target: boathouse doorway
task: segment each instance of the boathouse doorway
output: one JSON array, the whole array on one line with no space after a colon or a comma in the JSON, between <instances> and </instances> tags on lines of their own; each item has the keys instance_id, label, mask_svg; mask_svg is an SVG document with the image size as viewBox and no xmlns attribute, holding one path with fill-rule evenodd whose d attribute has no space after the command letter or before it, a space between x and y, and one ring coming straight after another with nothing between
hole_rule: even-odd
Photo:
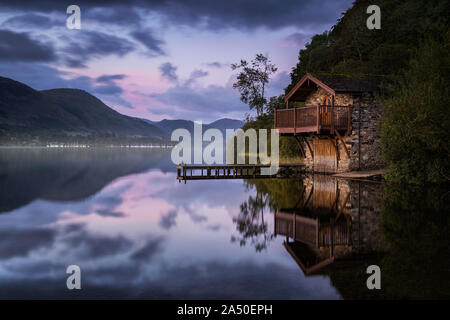
<instances>
[{"instance_id":1,"label":"boathouse doorway","mask_svg":"<svg viewBox=\"0 0 450 320\"><path fill-rule=\"evenodd\" d=\"M320 117L320 121L323 126L331 126L332 120L331 118L332 114L332 97L330 96L325 96L322 101L322 103L319 111Z\"/></svg>"},{"instance_id":2,"label":"boathouse doorway","mask_svg":"<svg viewBox=\"0 0 450 320\"><path fill-rule=\"evenodd\" d=\"M319 172L329 173L333 173L337 172L337 152L336 147L333 140L329 139L320 139L318 138L313 140L314 156L314 171Z\"/></svg>"}]
</instances>

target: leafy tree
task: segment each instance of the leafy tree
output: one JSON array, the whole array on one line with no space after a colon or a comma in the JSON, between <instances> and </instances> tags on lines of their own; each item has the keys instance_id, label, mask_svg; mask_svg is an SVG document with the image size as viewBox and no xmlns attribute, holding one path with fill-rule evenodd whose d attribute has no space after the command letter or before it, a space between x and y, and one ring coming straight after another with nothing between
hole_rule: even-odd
<instances>
[{"instance_id":1,"label":"leafy tree","mask_svg":"<svg viewBox=\"0 0 450 320\"><path fill-rule=\"evenodd\" d=\"M233 85L233 89L238 89L241 95L241 101L249 105L250 110L255 109L258 117L263 114L264 106L266 105L267 101L265 97L265 88L269 81L271 75L277 71L276 67L266 55L261 54L257 54L255 58L249 63L245 60L241 60L240 63L230 65L232 70L240 69L241 70L237 77L237 81Z\"/></svg>"},{"instance_id":2,"label":"leafy tree","mask_svg":"<svg viewBox=\"0 0 450 320\"><path fill-rule=\"evenodd\" d=\"M285 108L284 95L278 95L280 96L276 96L270 97L270 98L266 106L266 113L270 115L273 115L275 110Z\"/></svg>"},{"instance_id":3,"label":"leafy tree","mask_svg":"<svg viewBox=\"0 0 450 320\"><path fill-rule=\"evenodd\" d=\"M450 58L448 54L449 45L443 46L438 42L430 42L419 49L416 57L411 60L409 67L390 89L390 95L383 103L383 117L382 130L383 156L389 167L388 177L394 181L415 183L419 184L431 182L435 183L448 181L450 177L450 166L449 162L450 146L449 131L450 125L450 94L448 89L450 85Z\"/></svg>"}]
</instances>

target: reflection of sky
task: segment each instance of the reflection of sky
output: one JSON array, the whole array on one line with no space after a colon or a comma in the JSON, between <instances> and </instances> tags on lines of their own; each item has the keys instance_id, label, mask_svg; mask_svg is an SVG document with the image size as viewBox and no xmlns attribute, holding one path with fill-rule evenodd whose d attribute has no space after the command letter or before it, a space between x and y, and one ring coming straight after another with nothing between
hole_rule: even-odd
<instances>
[{"instance_id":1,"label":"reflection of sky","mask_svg":"<svg viewBox=\"0 0 450 320\"><path fill-rule=\"evenodd\" d=\"M78 202L54 202L37 200L26 206L0 216L0 297L82 297L161 298L338 298L338 293L331 285L328 278L314 277L305 278L296 264L283 247L281 237L271 242L267 250L259 253L251 246L240 247L229 239L238 232L231 218L239 214L239 207L254 191L246 191L241 181L197 181L181 184L176 181L174 173L163 173L159 170L118 178L95 195ZM72 264L80 265L82 272L82 290L78 293L65 290L66 267ZM269 230L273 230L273 215L266 212Z\"/></svg>"}]
</instances>

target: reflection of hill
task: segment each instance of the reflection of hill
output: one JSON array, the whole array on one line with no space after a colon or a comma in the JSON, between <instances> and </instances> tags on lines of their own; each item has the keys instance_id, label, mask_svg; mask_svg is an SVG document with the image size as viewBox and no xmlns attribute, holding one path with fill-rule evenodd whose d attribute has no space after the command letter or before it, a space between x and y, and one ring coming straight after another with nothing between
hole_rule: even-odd
<instances>
[{"instance_id":1,"label":"reflection of hill","mask_svg":"<svg viewBox=\"0 0 450 320\"><path fill-rule=\"evenodd\" d=\"M170 161L170 149L106 149L67 150L57 149L0 149L0 212L7 212L23 206L36 199L42 199L60 201L79 200L91 196L118 177L141 172L151 169L158 169L164 172L171 171L174 167Z\"/></svg>"}]
</instances>

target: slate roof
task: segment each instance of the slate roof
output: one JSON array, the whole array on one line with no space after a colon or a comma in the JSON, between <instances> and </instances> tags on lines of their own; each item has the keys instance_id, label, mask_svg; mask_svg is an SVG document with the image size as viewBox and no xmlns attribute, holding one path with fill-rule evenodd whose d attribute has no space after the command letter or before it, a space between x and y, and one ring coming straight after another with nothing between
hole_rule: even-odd
<instances>
[{"instance_id":1,"label":"slate roof","mask_svg":"<svg viewBox=\"0 0 450 320\"><path fill-rule=\"evenodd\" d=\"M336 92L375 92L379 91L380 84L382 80L382 76L365 76L351 77L342 75L324 74L311 74L316 78L332 89Z\"/></svg>"}]
</instances>

